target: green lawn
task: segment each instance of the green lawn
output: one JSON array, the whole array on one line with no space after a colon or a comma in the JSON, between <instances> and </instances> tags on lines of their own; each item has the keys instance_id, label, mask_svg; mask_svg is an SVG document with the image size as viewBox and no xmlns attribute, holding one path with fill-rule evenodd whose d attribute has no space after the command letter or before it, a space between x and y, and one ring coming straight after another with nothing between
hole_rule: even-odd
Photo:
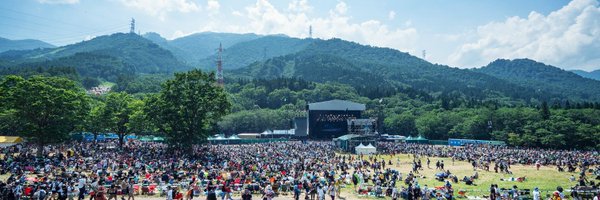
<instances>
[{"instance_id":1,"label":"green lawn","mask_svg":"<svg viewBox=\"0 0 600 200\"><path fill-rule=\"evenodd\" d=\"M467 196L477 196L488 195L490 184L496 184L501 188L512 188L514 184L520 189L532 189L538 187L542 193L542 197L555 191L557 186L561 186L566 189L570 188L576 184L575 182L570 182L568 178L572 175L578 176L574 173L558 172L555 166L542 166L538 172L534 166L514 165L511 167L512 175L498 173L494 173L492 167L490 172L478 170L479 175L479 179L475 180L476 186L469 186L461 182L452 184L456 194L460 189L467 190ZM426 162L426 157L422 158L423 169L420 174L425 176L425 178L417 180L421 186L426 185L430 188L437 186L443 186L443 182L438 181L434 179L436 173L441 171L435 169L435 162L438 160L443 160L445 164L445 169L448 170L460 179L465 176L470 176L474 174L473 168L470 163L462 161L456 161L453 166L450 158L430 158L431 162L431 169L427 169ZM412 167L412 158L405 154L393 157L390 155L379 156L378 161L383 158L386 162L386 168L390 168L395 169L401 172L404 179L410 171ZM523 182L515 182L502 181L499 179L512 177L525 177L528 179ZM356 193L352 191L352 186L349 186L343 190L343 196L348 196L357 197ZM399 156L401 164L398 168L396 163ZM392 159L393 166L387 165L388 160ZM403 181L400 185L404 185Z\"/></svg>"},{"instance_id":2,"label":"green lawn","mask_svg":"<svg viewBox=\"0 0 600 200\"><path fill-rule=\"evenodd\" d=\"M109 88L115 85L115 83L106 81L103 82L99 85L102 86L109 87Z\"/></svg>"}]
</instances>

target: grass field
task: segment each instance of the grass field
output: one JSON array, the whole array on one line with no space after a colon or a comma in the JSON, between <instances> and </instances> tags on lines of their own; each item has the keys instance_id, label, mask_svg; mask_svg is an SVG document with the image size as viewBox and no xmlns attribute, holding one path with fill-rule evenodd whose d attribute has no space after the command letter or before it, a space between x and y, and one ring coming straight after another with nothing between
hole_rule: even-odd
<instances>
[{"instance_id":1,"label":"grass field","mask_svg":"<svg viewBox=\"0 0 600 200\"><path fill-rule=\"evenodd\" d=\"M567 189L574 186L577 182L570 182L568 178L572 175L577 177L577 173L558 172L555 166L542 166L538 172L534 166L518 165L513 165L510 170L514 173L512 175L500 173L495 173L492 168L490 172L478 169L479 179L475 180L475 185L468 186L463 182L455 183L451 184L456 192L462 189L467 191L467 196L477 196L488 195L490 184L496 184L501 188L512 188L514 184L520 189L532 189L538 187L544 196L556 190L557 185ZM436 180L434 175L442 171L434 169L436 160L443 160L445 165L444 169L449 171L460 179L465 176L472 176L474 173L472 165L470 163L462 161L455 161L454 166L450 158L439 158L431 157L431 170L426 167L426 157L422 158L423 170L419 173L425 176L425 178L417 180L421 186L426 185L430 188L437 186L443 186L444 183ZM378 161L383 158L387 163L391 158L393 166L386 165L386 168L391 168L397 170L403 174L403 179L411 171L413 158L405 154L393 156L389 155L378 156ZM508 181L501 181L500 179L510 178L525 177L528 179L524 182ZM343 196L347 196L354 193L351 186L343 190ZM401 165L397 166L397 158L400 158ZM402 181L401 185L405 184Z\"/></svg>"},{"instance_id":2,"label":"grass field","mask_svg":"<svg viewBox=\"0 0 600 200\"><path fill-rule=\"evenodd\" d=\"M102 82L99 86L105 87L109 87L109 88L115 85L115 84L116 83L106 81Z\"/></svg>"}]
</instances>

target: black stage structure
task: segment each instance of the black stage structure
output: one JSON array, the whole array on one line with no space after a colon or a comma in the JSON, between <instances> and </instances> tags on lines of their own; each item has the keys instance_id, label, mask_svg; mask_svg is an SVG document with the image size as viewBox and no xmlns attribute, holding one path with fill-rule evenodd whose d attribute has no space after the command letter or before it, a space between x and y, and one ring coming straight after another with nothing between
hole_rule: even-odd
<instances>
[{"instance_id":1,"label":"black stage structure","mask_svg":"<svg viewBox=\"0 0 600 200\"><path fill-rule=\"evenodd\" d=\"M310 139L325 140L329 140L344 135L348 134L348 119L360 119L362 113L366 108L365 104L363 104L342 100L332 100L328 101L307 104L308 113L308 136Z\"/></svg>"}]
</instances>

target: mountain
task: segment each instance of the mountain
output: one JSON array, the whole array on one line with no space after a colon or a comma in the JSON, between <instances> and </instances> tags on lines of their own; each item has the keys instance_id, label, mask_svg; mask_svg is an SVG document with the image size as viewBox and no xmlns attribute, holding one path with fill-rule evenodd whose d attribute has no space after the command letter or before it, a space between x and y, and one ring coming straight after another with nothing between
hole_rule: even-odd
<instances>
[{"instance_id":1,"label":"mountain","mask_svg":"<svg viewBox=\"0 0 600 200\"><path fill-rule=\"evenodd\" d=\"M584 78L574 73L565 70L528 59L519 59L511 60L499 59L475 71L483 73L508 81L515 83L524 87L528 87L549 94L577 100L591 100L596 101L600 100L600 81Z\"/></svg>"},{"instance_id":2,"label":"mountain","mask_svg":"<svg viewBox=\"0 0 600 200\"><path fill-rule=\"evenodd\" d=\"M42 48L54 48L55 46L51 44L38 40L29 39L23 40L12 40L0 37L0 52L3 52L11 50L26 50Z\"/></svg>"},{"instance_id":3,"label":"mountain","mask_svg":"<svg viewBox=\"0 0 600 200\"><path fill-rule=\"evenodd\" d=\"M167 40L156 33L149 33L142 35L146 38L154 42L164 48L171 51L180 60L195 66L203 59L216 53L216 50L221 43L225 49L233 45L262 37L262 36L254 34L217 33L213 32L203 32L182 37L172 40Z\"/></svg>"},{"instance_id":4,"label":"mountain","mask_svg":"<svg viewBox=\"0 0 600 200\"><path fill-rule=\"evenodd\" d=\"M301 39L288 37L284 35L271 35L235 44L230 47L225 49L222 56L223 58L223 69L236 69L241 68L258 61L263 61L270 58L296 53L305 49L315 40L311 39ZM200 61L199 66L204 69L215 69L216 53Z\"/></svg>"},{"instance_id":5,"label":"mountain","mask_svg":"<svg viewBox=\"0 0 600 200\"><path fill-rule=\"evenodd\" d=\"M0 60L8 60L10 66L22 66L35 65L46 62L52 62L58 59L75 56L75 59L80 61L67 63L74 65L84 62L95 62L95 64L88 63L87 66L102 65L106 65L106 61L122 62L123 66L127 67L126 71L132 71L138 73L168 73L190 69L190 67L177 60L171 52L162 48L156 44L136 34L131 34L118 33L110 35L97 37L93 39L70 45L54 48L17 51L8 51L0 54ZM96 55L101 57L101 59L90 59L92 60L80 59L84 56L90 57L90 55ZM112 57L108 60L105 56Z\"/></svg>"},{"instance_id":6,"label":"mountain","mask_svg":"<svg viewBox=\"0 0 600 200\"><path fill-rule=\"evenodd\" d=\"M117 80L119 76L125 76L123 75L131 76L135 73L132 67L120 59L112 56L95 54L91 53L83 52L81 53L77 53L73 55L50 60L41 61L37 62L25 63L15 66L0 68L0 75L11 74L18 74L26 76L43 73L43 72L48 71L48 68L73 68L77 76L86 77L101 78L113 82Z\"/></svg>"},{"instance_id":7,"label":"mountain","mask_svg":"<svg viewBox=\"0 0 600 200\"><path fill-rule=\"evenodd\" d=\"M571 70L571 72L572 72L583 77L598 80L600 80L600 70L597 70L589 72L581 70Z\"/></svg>"},{"instance_id":8,"label":"mountain","mask_svg":"<svg viewBox=\"0 0 600 200\"><path fill-rule=\"evenodd\" d=\"M190 63L191 61L191 54L181 49L180 48L170 44L170 41L164 38L157 33L151 32L142 35L142 38L143 37L153 42L163 48L169 51L180 61L186 63Z\"/></svg>"},{"instance_id":9,"label":"mountain","mask_svg":"<svg viewBox=\"0 0 600 200\"><path fill-rule=\"evenodd\" d=\"M481 99L501 97L510 97L527 101L531 98L536 98L537 94L534 90L514 84L498 78L474 71L459 69L441 65L435 65L406 53L392 49L367 46L338 39L329 40L313 40L300 52L255 63L243 68L228 72L233 76L240 75L244 77L270 78L277 77L301 77L307 80L318 82L338 82L350 84L358 90L377 90L381 89L383 93L396 90L410 90L437 95L455 93L472 98Z\"/></svg>"},{"instance_id":10,"label":"mountain","mask_svg":"<svg viewBox=\"0 0 600 200\"><path fill-rule=\"evenodd\" d=\"M403 85L394 81L387 80L382 76L361 68L348 61L332 55L315 55L298 53L269 59L263 62L256 62L247 67L242 68L232 71L239 78L252 79L300 78L307 81L324 83L329 82L346 84L357 88L361 94L373 98L380 97L378 94L390 95L404 89Z\"/></svg>"}]
</instances>

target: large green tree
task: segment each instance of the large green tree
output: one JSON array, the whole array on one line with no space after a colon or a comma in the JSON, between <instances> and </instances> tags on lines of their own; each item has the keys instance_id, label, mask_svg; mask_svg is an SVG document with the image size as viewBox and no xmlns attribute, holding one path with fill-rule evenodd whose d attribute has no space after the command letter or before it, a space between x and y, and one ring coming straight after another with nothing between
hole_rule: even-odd
<instances>
[{"instance_id":1,"label":"large green tree","mask_svg":"<svg viewBox=\"0 0 600 200\"><path fill-rule=\"evenodd\" d=\"M85 118L85 122L82 125L81 130L92 133L94 136L94 141L99 133L107 132L108 123L109 119L105 118L104 114L106 106L102 99L93 99L90 103L90 110L88 114Z\"/></svg>"},{"instance_id":2,"label":"large green tree","mask_svg":"<svg viewBox=\"0 0 600 200\"><path fill-rule=\"evenodd\" d=\"M131 112L129 121L126 125L130 132L135 133L139 135L146 135L154 133L154 128L155 130L154 124L150 121L146 111L144 109L146 101L138 99L134 99L129 105Z\"/></svg>"},{"instance_id":3,"label":"large green tree","mask_svg":"<svg viewBox=\"0 0 600 200\"><path fill-rule=\"evenodd\" d=\"M166 82L163 87L159 95L149 98L146 107L155 124L161 132L165 133L167 141L173 148L182 149L189 148L194 144L204 141L211 133L217 121L227 114L231 106L228 100L223 88L217 85L214 73L205 73L199 70L193 70L185 73L176 73L175 78Z\"/></svg>"},{"instance_id":4,"label":"large green tree","mask_svg":"<svg viewBox=\"0 0 600 200\"><path fill-rule=\"evenodd\" d=\"M121 146L124 142L125 135L129 134L131 129L127 125L133 112L132 106L129 105L134 101L132 96L124 92L110 92L105 98L105 107L103 112L102 117L108 120L107 125L108 130L116 133L119 137L119 142Z\"/></svg>"},{"instance_id":5,"label":"large green tree","mask_svg":"<svg viewBox=\"0 0 600 200\"><path fill-rule=\"evenodd\" d=\"M76 85L76 83L65 78L35 76L27 79L17 76L6 76L0 83L0 104L3 110L10 108L13 116L21 127L18 130L18 134L24 137L29 141L38 145L37 153L41 157L43 153L43 147L47 144L61 142L67 140L70 134L83 120L88 110L88 98L84 91Z\"/></svg>"}]
</instances>

